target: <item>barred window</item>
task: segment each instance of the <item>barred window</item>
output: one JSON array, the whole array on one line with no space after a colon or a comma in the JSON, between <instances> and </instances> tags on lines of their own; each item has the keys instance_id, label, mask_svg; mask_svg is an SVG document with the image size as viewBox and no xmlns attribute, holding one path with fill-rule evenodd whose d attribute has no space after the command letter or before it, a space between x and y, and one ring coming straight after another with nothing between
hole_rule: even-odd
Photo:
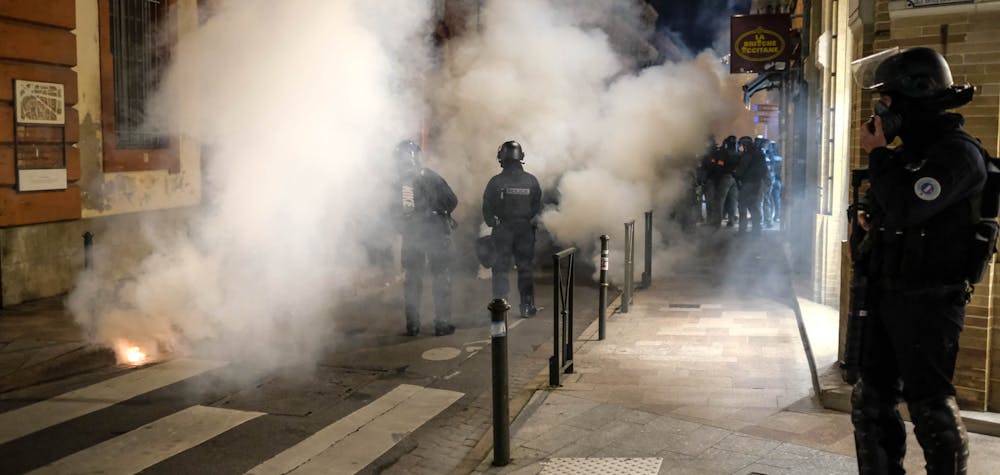
<instances>
[{"instance_id":1,"label":"barred window","mask_svg":"<svg viewBox=\"0 0 1000 475\"><path fill-rule=\"evenodd\" d=\"M147 102L155 91L166 57L158 35L158 25L164 13L162 0L111 0L111 49L114 73L114 101L116 147L120 149L154 149L167 147L167 138L143 128L145 124L145 110Z\"/></svg>"}]
</instances>

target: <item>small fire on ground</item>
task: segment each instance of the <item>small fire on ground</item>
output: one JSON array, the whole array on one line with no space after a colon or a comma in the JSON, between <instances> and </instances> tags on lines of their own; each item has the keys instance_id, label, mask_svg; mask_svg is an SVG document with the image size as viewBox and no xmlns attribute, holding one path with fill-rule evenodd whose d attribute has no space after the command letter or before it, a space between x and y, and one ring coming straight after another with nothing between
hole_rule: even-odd
<instances>
[{"instance_id":1,"label":"small fire on ground","mask_svg":"<svg viewBox=\"0 0 1000 475\"><path fill-rule=\"evenodd\" d=\"M145 351L141 347L131 343L122 341L117 344L115 348L118 362L121 363L136 366L147 363L148 357Z\"/></svg>"}]
</instances>

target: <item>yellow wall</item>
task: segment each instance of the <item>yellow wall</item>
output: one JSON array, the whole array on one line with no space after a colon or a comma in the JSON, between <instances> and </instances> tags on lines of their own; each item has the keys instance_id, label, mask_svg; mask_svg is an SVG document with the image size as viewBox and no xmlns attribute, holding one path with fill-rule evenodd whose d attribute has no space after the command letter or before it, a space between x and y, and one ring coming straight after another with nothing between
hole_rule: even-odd
<instances>
[{"instance_id":1,"label":"yellow wall","mask_svg":"<svg viewBox=\"0 0 1000 475\"><path fill-rule=\"evenodd\" d=\"M97 0L77 0L77 41L78 63L76 67L80 98L77 106L81 124L81 185L83 192L83 218L89 218L194 205L201 201L201 183L200 146L188 137L180 137L180 172L172 175L165 170L137 172L103 173L102 165L101 99ZM197 0L178 0L169 20L177 23L179 35L198 26Z\"/></svg>"}]
</instances>

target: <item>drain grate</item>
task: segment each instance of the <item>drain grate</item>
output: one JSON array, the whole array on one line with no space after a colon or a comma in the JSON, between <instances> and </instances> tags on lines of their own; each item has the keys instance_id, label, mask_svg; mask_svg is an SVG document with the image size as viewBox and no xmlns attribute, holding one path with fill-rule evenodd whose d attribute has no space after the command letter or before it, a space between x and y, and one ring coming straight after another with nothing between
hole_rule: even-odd
<instances>
[{"instance_id":1,"label":"drain grate","mask_svg":"<svg viewBox=\"0 0 1000 475\"><path fill-rule=\"evenodd\" d=\"M700 309L702 304L692 303L671 303L667 306L670 308L691 309Z\"/></svg>"},{"instance_id":2,"label":"drain grate","mask_svg":"<svg viewBox=\"0 0 1000 475\"><path fill-rule=\"evenodd\" d=\"M622 474L653 475L658 474L663 460L662 458L553 458L543 464L542 475L573 475Z\"/></svg>"}]
</instances>

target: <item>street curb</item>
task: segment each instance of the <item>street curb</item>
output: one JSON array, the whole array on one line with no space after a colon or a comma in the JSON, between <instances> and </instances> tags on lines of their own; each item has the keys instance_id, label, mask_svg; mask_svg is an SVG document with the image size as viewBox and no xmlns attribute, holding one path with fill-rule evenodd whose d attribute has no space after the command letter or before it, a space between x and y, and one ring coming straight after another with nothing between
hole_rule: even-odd
<instances>
[{"instance_id":1,"label":"street curb","mask_svg":"<svg viewBox=\"0 0 1000 475\"><path fill-rule=\"evenodd\" d=\"M524 421L519 419L521 415L533 413L556 388L551 388L548 384L548 367L545 367L525 386L510 401L510 413L511 435L516 434L516 429L523 425ZM451 471L449 475L467 475L475 472L484 465L492 467L490 451L493 447L493 435L492 430L488 430L475 446L471 449L458 467ZM582 331L577 341L583 344L595 341L599 323L599 319L595 318L591 324ZM607 304L608 309L614 308L614 302L620 300L622 293L618 292ZM617 308L607 317L609 318L619 313ZM538 393L544 393L543 397L535 398ZM551 339L547 340L551 343Z\"/></svg>"},{"instance_id":2,"label":"street curb","mask_svg":"<svg viewBox=\"0 0 1000 475\"><path fill-rule=\"evenodd\" d=\"M111 349L95 346L87 346L61 355L17 371L5 376L0 382L0 393L4 393L25 388L95 370L113 366L117 364L115 353Z\"/></svg>"}]
</instances>

